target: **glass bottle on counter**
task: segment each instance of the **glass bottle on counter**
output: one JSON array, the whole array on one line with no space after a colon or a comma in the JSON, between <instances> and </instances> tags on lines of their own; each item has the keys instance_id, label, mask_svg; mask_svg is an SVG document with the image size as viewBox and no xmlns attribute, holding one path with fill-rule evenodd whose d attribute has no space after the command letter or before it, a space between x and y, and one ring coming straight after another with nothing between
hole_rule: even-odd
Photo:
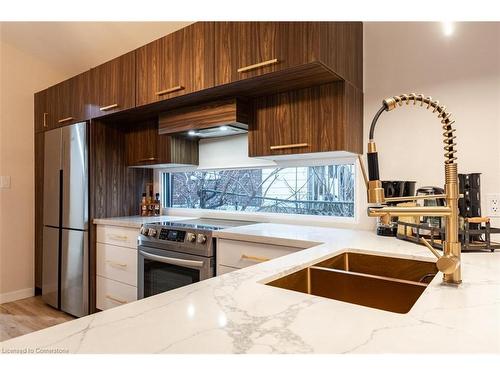
<instances>
[{"instance_id":1,"label":"glass bottle on counter","mask_svg":"<svg viewBox=\"0 0 500 375\"><path fill-rule=\"evenodd\" d=\"M161 208L160 198L160 194L158 193L156 193L154 204L154 216L160 216Z\"/></svg>"},{"instance_id":2,"label":"glass bottle on counter","mask_svg":"<svg viewBox=\"0 0 500 375\"><path fill-rule=\"evenodd\" d=\"M140 207L140 215L143 216L148 216L148 206L147 202L146 193L143 193Z\"/></svg>"}]
</instances>

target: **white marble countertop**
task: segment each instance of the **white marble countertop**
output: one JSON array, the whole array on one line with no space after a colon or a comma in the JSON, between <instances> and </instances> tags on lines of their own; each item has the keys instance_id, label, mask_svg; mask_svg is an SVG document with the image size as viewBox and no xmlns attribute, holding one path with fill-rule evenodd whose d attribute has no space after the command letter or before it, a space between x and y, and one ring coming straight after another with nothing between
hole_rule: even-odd
<instances>
[{"instance_id":1,"label":"white marble countertop","mask_svg":"<svg viewBox=\"0 0 500 375\"><path fill-rule=\"evenodd\" d=\"M191 285L0 343L3 352L14 350L61 350L73 353L417 353L421 352L432 353L500 353L500 253L463 253L463 282L459 287L442 286L440 275L436 276L408 314L398 314L267 286L263 283L348 249L382 252L404 257L433 259L426 248L392 238L378 237L373 232L274 224L267 223L223 230L217 236L250 241L264 241L287 245L312 242L313 247L279 258Z\"/></svg>"},{"instance_id":2,"label":"white marble countertop","mask_svg":"<svg viewBox=\"0 0 500 375\"><path fill-rule=\"evenodd\" d=\"M192 219L192 217L180 216L168 216L164 215L160 216L137 216L114 217L108 218L101 218L93 220L93 224L100 225L108 225L125 227L134 228L140 228L142 224L147 223L157 222L164 221L177 221L181 220Z\"/></svg>"}]
</instances>

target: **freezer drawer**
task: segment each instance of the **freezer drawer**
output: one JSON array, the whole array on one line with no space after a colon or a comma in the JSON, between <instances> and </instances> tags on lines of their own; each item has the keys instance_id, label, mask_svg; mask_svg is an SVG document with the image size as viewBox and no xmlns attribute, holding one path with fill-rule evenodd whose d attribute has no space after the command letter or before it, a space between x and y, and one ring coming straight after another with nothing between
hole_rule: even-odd
<instances>
[{"instance_id":1,"label":"freezer drawer","mask_svg":"<svg viewBox=\"0 0 500 375\"><path fill-rule=\"evenodd\" d=\"M88 232L84 231L62 229L61 254L61 310L78 317L87 315L89 311L88 270Z\"/></svg>"},{"instance_id":2,"label":"freezer drawer","mask_svg":"<svg viewBox=\"0 0 500 375\"><path fill-rule=\"evenodd\" d=\"M42 275L42 299L48 304L58 309L58 271L59 249L59 229L45 226L43 230L43 242L42 265L43 270Z\"/></svg>"}]
</instances>

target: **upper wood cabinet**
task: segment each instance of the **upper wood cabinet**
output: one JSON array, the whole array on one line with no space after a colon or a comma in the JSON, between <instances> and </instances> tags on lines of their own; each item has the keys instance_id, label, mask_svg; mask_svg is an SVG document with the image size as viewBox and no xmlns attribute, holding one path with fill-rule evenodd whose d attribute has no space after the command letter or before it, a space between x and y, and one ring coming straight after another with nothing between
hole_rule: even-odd
<instances>
[{"instance_id":1,"label":"upper wood cabinet","mask_svg":"<svg viewBox=\"0 0 500 375\"><path fill-rule=\"evenodd\" d=\"M350 82L358 88L362 89L362 23L358 22L217 22L215 29L215 85L221 85L314 62L321 62L342 78Z\"/></svg>"},{"instance_id":2,"label":"upper wood cabinet","mask_svg":"<svg viewBox=\"0 0 500 375\"><path fill-rule=\"evenodd\" d=\"M90 117L90 72L80 74L42 91L35 94L35 108L34 112L35 122L35 132L44 131L82 121L87 121Z\"/></svg>"},{"instance_id":3,"label":"upper wood cabinet","mask_svg":"<svg viewBox=\"0 0 500 375\"><path fill-rule=\"evenodd\" d=\"M71 78L58 84L53 88L56 92L57 102L55 106L55 115L52 121L52 116L49 117L55 126L63 126L87 120L91 117L90 108L90 71L88 71Z\"/></svg>"},{"instance_id":4,"label":"upper wood cabinet","mask_svg":"<svg viewBox=\"0 0 500 375\"><path fill-rule=\"evenodd\" d=\"M213 87L214 82L214 22L197 22L140 48L137 51L137 105L143 105Z\"/></svg>"},{"instance_id":5,"label":"upper wood cabinet","mask_svg":"<svg viewBox=\"0 0 500 375\"><path fill-rule=\"evenodd\" d=\"M47 117L49 113L48 106L48 90L44 90L34 94L34 123L35 133L43 131L47 129L48 125L48 119Z\"/></svg>"},{"instance_id":6,"label":"upper wood cabinet","mask_svg":"<svg viewBox=\"0 0 500 375\"><path fill-rule=\"evenodd\" d=\"M129 127L126 132L125 137L125 145L127 166L155 166L165 164L175 164L198 165L198 145L196 140L192 140L185 138L166 135L158 135L158 121L149 121L145 123L139 123Z\"/></svg>"},{"instance_id":7,"label":"upper wood cabinet","mask_svg":"<svg viewBox=\"0 0 500 375\"><path fill-rule=\"evenodd\" d=\"M363 117L363 93L347 82L336 82L327 84L253 99L253 122L249 130L249 157L275 156L308 153L339 151L355 153L362 153Z\"/></svg>"},{"instance_id":8,"label":"upper wood cabinet","mask_svg":"<svg viewBox=\"0 0 500 375\"><path fill-rule=\"evenodd\" d=\"M136 87L135 76L136 68L135 51L126 54L91 69L91 111L92 117L97 117L135 107L135 99Z\"/></svg>"},{"instance_id":9,"label":"upper wood cabinet","mask_svg":"<svg viewBox=\"0 0 500 375\"><path fill-rule=\"evenodd\" d=\"M35 94L34 99L34 112L35 132L40 132L52 129L61 125L56 120L58 107L59 95L59 85L55 85Z\"/></svg>"}]
</instances>

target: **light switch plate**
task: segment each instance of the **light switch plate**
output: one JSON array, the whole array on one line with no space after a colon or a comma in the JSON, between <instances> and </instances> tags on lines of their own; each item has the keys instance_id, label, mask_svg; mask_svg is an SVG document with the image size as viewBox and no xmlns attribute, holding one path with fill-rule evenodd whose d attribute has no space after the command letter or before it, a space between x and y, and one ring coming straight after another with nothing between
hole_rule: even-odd
<instances>
[{"instance_id":1,"label":"light switch plate","mask_svg":"<svg viewBox=\"0 0 500 375\"><path fill-rule=\"evenodd\" d=\"M490 217L500 217L500 194L488 194L486 195L487 205L487 215Z\"/></svg>"},{"instance_id":2,"label":"light switch plate","mask_svg":"<svg viewBox=\"0 0 500 375\"><path fill-rule=\"evenodd\" d=\"M9 176L0 176L0 188L3 189L10 189L11 185L11 177Z\"/></svg>"}]
</instances>

